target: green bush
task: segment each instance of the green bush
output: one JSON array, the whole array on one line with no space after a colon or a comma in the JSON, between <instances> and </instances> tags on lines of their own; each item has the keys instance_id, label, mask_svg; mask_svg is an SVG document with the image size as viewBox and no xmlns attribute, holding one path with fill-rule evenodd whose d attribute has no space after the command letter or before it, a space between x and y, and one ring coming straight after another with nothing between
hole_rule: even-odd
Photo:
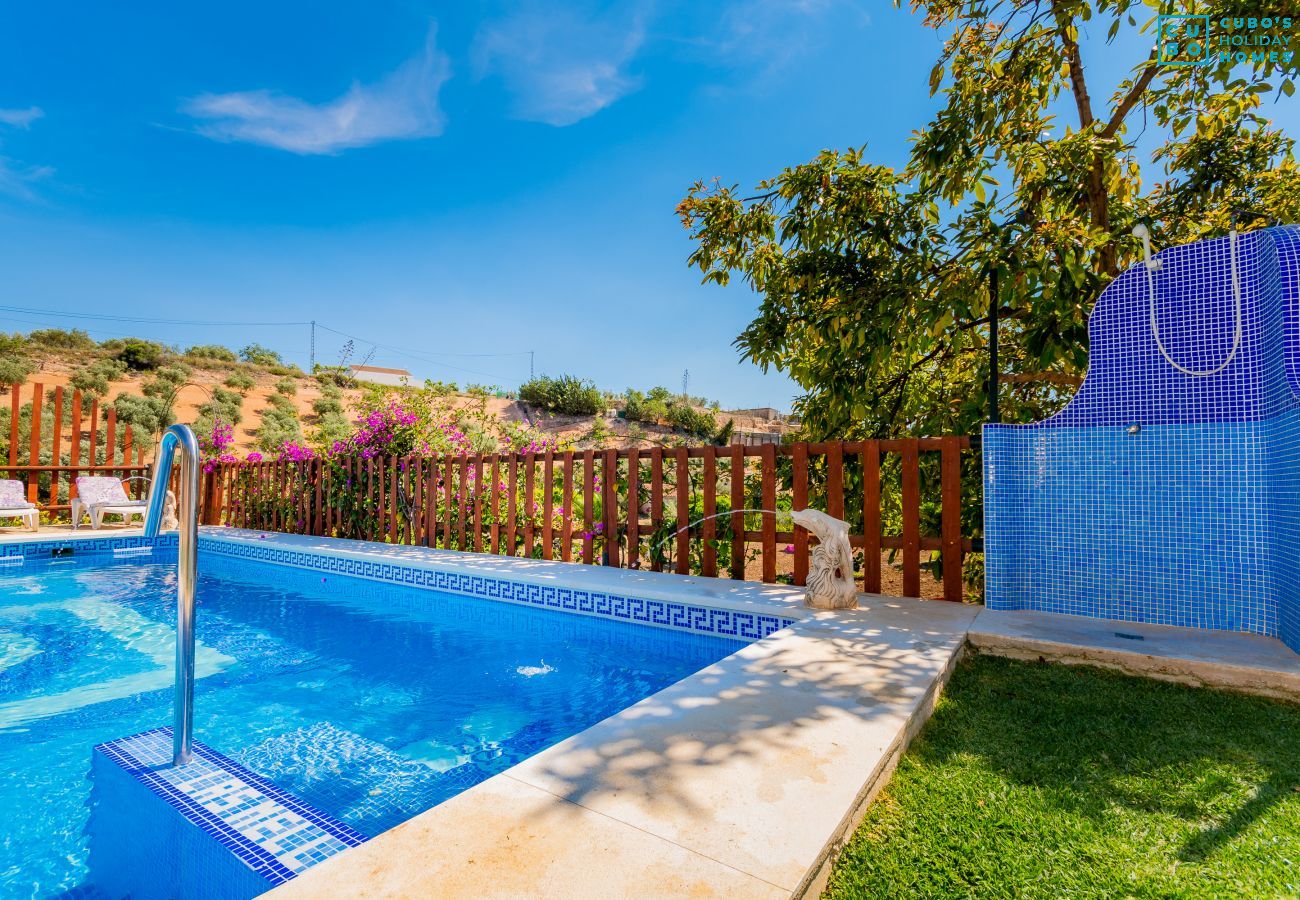
<instances>
[{"instance_id":1,"label":"green bush","mask_svg":"<svg viewBox=\"0 0 1300 900\"><path fill-rule=\"evenodd\" d=\"M8 335L0 331L0 385L6 386L22 384L35 367L27 353L28 347L27 339L18 334Z\"/></svg>"},{"instance_id":2,"label":"green bush","mask_svg":"<svg viewBox=\"0 0 1300 900\"><path fill-rule=\"evenodd\" d=\"M220 345L197 345L189 348L185 355L193 360L201 362L209 362L234 363L238 361L238 357L236 353L228 348Z\"/></svg>"},{"instance_id":3,"label":"green bush","mask_svg":"<svg viewBox=\"0 0 1300 900\"><path fill-rule=\"evenodd\" d=\"M296 417L296 406L292 400L281 394L270 394L267 399L268 407L286 413L292 414Z\"/></svg>"},{"instance_id":4,"label":"green bush","mask_svg":"<svg viewBox=\"0 0 1300 900\"><path fill-rule=\"evenodd\" d=\"M114 357L131 371L149 371L157 368L163 364L169 354L168 349L161 344L136 338L127 338L106 342L104 346L114 350Z\"/></svg>"},{"instance_id":5,"label":"green bush","mask_svg":"<svg viewBox=\"0 0 1300 900\"><path fill-rule=\"evenodd\" d=\"M240 394L220 388L215 388L212 393L212 399L199 407L199 424L204 426L201 430L210 433L212 423L219 422L236 426L242 419L242 403L243 399Z\"/></svg>"},{"instance_id":6,"label":"green bush","mask_svg":"<svg viewBox=\"0 0 1300 900\"><path fill-rule=\"evenodd\" d=\"M286 377L278 381L275 385L275 391L280 394L289 397L295 396L297 392L297 384L294 379Z\"/></svg>"},{"instance_id":7,"label":"green bush","mask_svg":"<svg viewBox=\"0 0 1300 900\"><path fill-rule=\"evenodd\" d=\"M32 344L51 349L88 351L96 348L96 342L83 330L67 330L53 328L35 330L29 333L28 339Z\"/></svg>"},{"instance_id":8,"label":"green bush","mask_svg":"<svg viewBox=\"0 0 1300 900\"><path fill-rule=\"evenodd\" d=\"M312 401L312 408L314 413L319 417L323 417L331 415L337 415L342 416L344 413L344 408L340 396L322 393L322 396Z\"/></svg>"},{"instance_id":9,"label":"green bush","mask_svg":"<svg viewBox=\"0 0 1300 900\"><path fill-rule=\"evenodd\" d=\"M250 363L263 366L277 366L283 364L283 360L277 352L256 343L252 343L240 350L239 357L243 360Z\"/></svg>"},{"instance_id":10,"label":"green bush","mask_svg":"<svg viewBox=\"0 0 1300 900\"><path fill-rule=\"evenodd\" d=\"M130 425L138 436L157 434L175 422L175 417L170 398L162 396L142 396L120 393L113 402L118 421Z\"/></svg>"},{"instance_id":11,"label":"green bush","mask_svg":"<svg viewBox=\"0 0 1300 900\"><path fill-rule=\"evenodd\" d=\"M273 395L269 398L271 403L262 413L261 422L257 435L259 449L272 452L280 449L285 442L299 442L302 438L300 423L291 401L280 395Z\"/></svg>"},{"instance_id":12,"label":"green bush","mask_svg":"<svg viewBox=\"0 0 1300 900\"><path fill-rule=\"evenodd\" d=\"M234 371L224 380L223 384L227 387L245 394L256 385L255 379L250 375L243 371Z\"/></svg>"},{"instance_id":13,"label":"green bush","mask_svg":"<svg viewBox=\"0 0 1300 900\"><path fill-rule=\"evenodd\" d=\"M653 424L667 424L692 436L718 442L729 440L733 426L731 422L719 429L715 418L710 412L698 409L694 402L673 394L663 387L656 387L644 394L631 388L626 393L624 415L629 421Z\"/></svg>"},{"instance_id":14,"label":"green bush","mask_svg":"<svg viewBox=\"0 0 1300 900\"><path fill-rule=\"evenodd\" d=\"M605 409L603 396L593 383L565 375L558 378L540 376L521 385L519 396L521 401L549 411L570 415L594 415Z\"/></svg>"},{"instance_id":15,"label":"green bush","mask_svg":"<svg viewBox=\"0 0 1300 900\"><path fill-rule=\"evenodd\" d=\"M126 365L116 358L105 358L75 370L70 377L70 383L73 388L93 397L104 397L108 392L110 382L121 378L127 371Z\"/></svg>"}]
</instances>

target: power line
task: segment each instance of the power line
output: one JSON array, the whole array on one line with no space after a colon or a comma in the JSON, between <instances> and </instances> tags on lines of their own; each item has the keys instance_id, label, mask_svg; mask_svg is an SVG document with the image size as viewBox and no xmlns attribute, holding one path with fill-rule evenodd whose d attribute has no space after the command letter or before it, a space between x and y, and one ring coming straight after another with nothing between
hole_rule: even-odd
<instances>
[{"instance_id":1,"label":"power line","mask_svg":"<svg viewBox=\"0 0 1300 900\"><path fill-rule=\"evenodd\" d=\"M312 323L305 321L224 321L172 319L113 315L109 314L69 313L13 306L0 305L0 310L45 316L54 316L64 318L84 319L141 324L155 324L201 326L211 327L216 326L262 327L281 326L305 326Z\"/></svg>"}]
</instances>

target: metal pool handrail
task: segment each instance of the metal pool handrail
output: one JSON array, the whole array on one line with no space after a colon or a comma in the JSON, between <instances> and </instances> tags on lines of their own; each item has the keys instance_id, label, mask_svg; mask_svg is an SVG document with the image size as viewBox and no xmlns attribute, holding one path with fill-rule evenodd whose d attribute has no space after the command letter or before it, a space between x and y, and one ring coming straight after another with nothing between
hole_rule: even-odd
<instances>
[{"instance_id":1,"label":"metal pool handrail","mask_svg":"<svg viewBox=\"0 0 1300 900\"><path fill-rule=\"evenodd\" d=\"M200 473L200 451L196 437L189 425L178 424L170 426L162 437L155 463L144 528L145 538L153 540L158 534L175 452L179 445L182 456L178 493L179 544L176 643L176 678L173 733L173 765L180 766L190 762L192 749L193 707L195 668L195 589L197 578L197 538Z\"/></svg>"}]
</instances>

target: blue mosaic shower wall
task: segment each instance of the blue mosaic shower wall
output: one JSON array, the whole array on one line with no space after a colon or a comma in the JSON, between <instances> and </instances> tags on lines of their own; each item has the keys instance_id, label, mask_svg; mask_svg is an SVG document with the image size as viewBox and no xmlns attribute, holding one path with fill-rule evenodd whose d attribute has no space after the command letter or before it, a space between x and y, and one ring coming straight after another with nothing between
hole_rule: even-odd
<instances>
[{"instance_id":1,"label":"blue mosaic shower wall","mask_svg":"<svg viewBox=\"0 0 1300 900\"><path fill-rule=\"evenodd\" d=\"M1051 419L1025 426L989 425L984 427L986 600L991 609L1050 611L1125 620L1250 632L1278 637L1300 653L1300 602L1291 589L1300 580L1300 242L1300 228L1285 227L1239 235L1234 250L1227 236L1158 253L1159 269L1150 275L1142 264L1123 273L1102 294L1089 321L1091 368L1072 403ZM1240 289L1240 310L1233 286L1233 256Z\"/></svg>"}]
</instances>

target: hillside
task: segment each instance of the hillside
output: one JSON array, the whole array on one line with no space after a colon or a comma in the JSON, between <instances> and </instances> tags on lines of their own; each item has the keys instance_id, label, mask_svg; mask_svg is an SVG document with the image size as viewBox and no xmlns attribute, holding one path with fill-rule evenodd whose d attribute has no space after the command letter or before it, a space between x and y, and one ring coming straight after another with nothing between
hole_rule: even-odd
<instances>
[{"instance_id":1,"label":"hillside","mask_svg":"<svg viewBox=\"0 0 1300 900\"><path fill-rule=\"evenodd\" d=\"M162 354L146 369L128 369L118 362L127 339L96 344L77 333L51 330L7 339L26 342L18 348L26 371L21 392L25 403L34 384L71 391L79 374L103 364L113 375L105 381L100 403L110 404L122 395L144 399L158 382L158 372L172 367L178 382L172 395L175 421L195 424L214 396L239 394L239 419L230 451L242 456L257 449L264 414L275 404L290 409L309 440L320 419L312 406L331 390L342 408L342 415L349 423L355 416L365 386L346 383L337 389L324 387L318 379L281 362L268 351L266 359L244 360L224 348L196 348L183 352L143 342ZM566 415L550 413L509 396L448 390L444 399L451 408L473 409L493 422L522 424L577 449L671 446L699 442L699 438L666 424L628 421L610 413L622 407L618 397L609 397L602 412L588 415ZM695 406L700 415L712 417L719 431L730 423L738 433L779 434L792 430L788 424L755 416ZM229 358L212 358L197 354L195 350L222 350ZM72 344L76 346L48 346L44 341Z\"/></svg>"}]
</instances>

